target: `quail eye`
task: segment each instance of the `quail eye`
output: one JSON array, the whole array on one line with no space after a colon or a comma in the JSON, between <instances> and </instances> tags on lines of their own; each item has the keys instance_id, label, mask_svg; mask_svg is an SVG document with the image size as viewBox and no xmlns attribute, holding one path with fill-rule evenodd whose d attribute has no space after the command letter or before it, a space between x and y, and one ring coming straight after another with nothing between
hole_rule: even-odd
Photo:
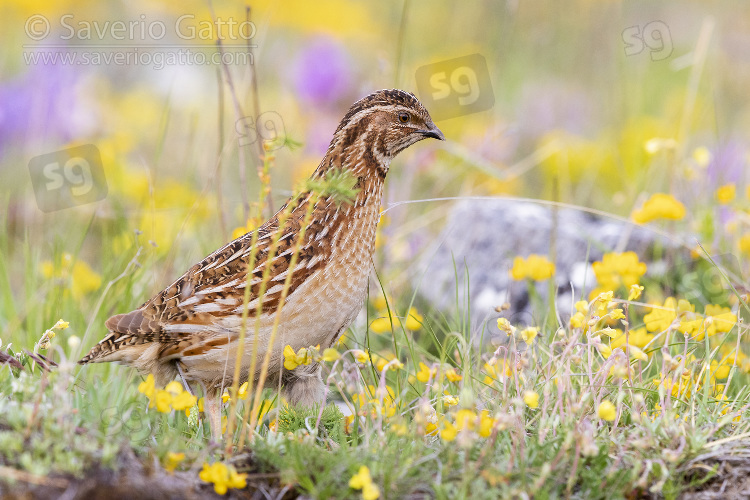
<instances>
[{"instance_id":1,"label":"quail eye","mask_svg":"<svg viewBox=\"0 0 750 500\"><path fill-rule=\"evenodd\" d=\"M409 114L405 112L401 112L398 116L399 120L401 123L405 123L409 122L410 118Z\"/></svg>"}]
</instances>

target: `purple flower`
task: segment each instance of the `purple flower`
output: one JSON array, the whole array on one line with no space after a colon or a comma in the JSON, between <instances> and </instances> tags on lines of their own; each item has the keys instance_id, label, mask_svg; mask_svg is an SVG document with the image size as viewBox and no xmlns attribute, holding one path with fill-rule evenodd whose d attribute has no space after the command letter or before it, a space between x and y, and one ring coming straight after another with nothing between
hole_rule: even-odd
<instances>
[{"instance_id":1,"label":"purple flower","mask_svg":"<svg viewBox=\"0 0 750 500\"><path fill-rule=\"evenodd\" d=\"M306 45L294 62L292 68L292 79L298 96L304 101L320 106L328 106L340 100L347 100L351 90L352 74L350 69L351 65L346 51L341 44L328 37L319 36Z\"/></svg>"},{"instance_id":2,"label":"purple flower","mask_svg":"<svg viewBox=\"0 0 750 500\"><path fill-rule=\"evenodd\" d=\"M557 129L561 129L574 134L583 135L592 131L596 124L597 118L591 95L583 89L573 87L557 81L552 81L526 86L518 101L516 114L519 128L522 135L534 140L548 132Z\"/></svg>"},{"instance_id":3,"label":"purple flower","mask_svg":"<svg viewBox=\"0 0 750 500\"><path fill-rule=\"evenodd\" d=\"M0 154L12 144L27 144L32 140L58 139L66 142L74 139L79 128L81 105L76 94L76 88L79 79L74 68L61 65L41 65L30 67L26 72L9 81L0 83Z\"/></svg>"},{"instance_id":4,"label":"purple flower","mask_svg":"<svg viewBox=\"0 0 750 500\"><path fill-rule=\"evenodd\" d=\"M707 174L710 185L715 188L726 183L736 183L742 180L743 173L746 169L746 147L738 141L730 139L718 146L714 152L713 157L707 169Z\"/></svg>"}]
</instances>

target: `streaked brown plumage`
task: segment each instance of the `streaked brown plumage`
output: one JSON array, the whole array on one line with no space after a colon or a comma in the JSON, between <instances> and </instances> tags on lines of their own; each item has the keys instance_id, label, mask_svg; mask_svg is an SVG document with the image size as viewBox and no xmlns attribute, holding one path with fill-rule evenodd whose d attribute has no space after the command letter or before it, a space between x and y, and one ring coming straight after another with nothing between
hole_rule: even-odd
<instances>
[{"instance_id":1,"label":"streaked brown plumage","mask_svg":"<svg viewBox=\"0 0 750 500\"><path fill-rule=\"evenodd\" d=\"M291 403L309 404L323 400L324 388L317 365L301 366L291 371L283 369L283 349L287 344L296 349L313 345L329 347L351 323L363 305L370 273L384 180L393 157L411 144L428 137L445 140L426 110L412 94L398 90L382 90L369 95L354 104L338 126L325 156L312 176L323 179L332 170L343 169L356 179L357 194L353 201L340 203L330 197L318 197L309 191L293 198L258 229L257 240L253 251L253 233L248 233L221 248L190 268L185 274L134 311L114 316L105 323L110 333L78 363L117 361L135 367L142 373L153 373L159 386L163 386L180 372L187 383L199 383L203 386L214 436L219 427L219 395L233 380L248 266L254 251L249 308L252 318L260 300L262 309L257 349L259 358L265 355L287 273L293 272L272 351L267 385L275 385L281 375L285 395ZM251 319L242 361L242 381L247 380L252 358L253 323ZM306 229L294 269L290 271L289 266L309 204L314 202L312 217ZM270 274L264 295L260 298L262 276L269 265ZM280 227L284 207L290 215ZM275 252L270 246L281 235ZM253 376L258 377L261 363Z\"/></svg>"}]
</instances>

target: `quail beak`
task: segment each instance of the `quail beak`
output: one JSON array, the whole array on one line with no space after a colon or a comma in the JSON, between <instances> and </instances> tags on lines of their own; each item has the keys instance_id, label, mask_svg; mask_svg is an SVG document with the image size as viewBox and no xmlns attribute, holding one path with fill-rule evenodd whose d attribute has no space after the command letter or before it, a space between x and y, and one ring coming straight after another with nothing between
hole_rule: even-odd
<instances>
[{"instance_id":1,"label":"quail beak","mask_svg":"<svg viewBox=\"0 0 750 500\"><path fill-rule=\"evenodd\" d=\"M445 141L445 137L441 130L434 125L435 124L430 124L429 128L425 130L419 130L418 133L420 133L426 138L433 138Z\"/></svg>"}]
</instances>

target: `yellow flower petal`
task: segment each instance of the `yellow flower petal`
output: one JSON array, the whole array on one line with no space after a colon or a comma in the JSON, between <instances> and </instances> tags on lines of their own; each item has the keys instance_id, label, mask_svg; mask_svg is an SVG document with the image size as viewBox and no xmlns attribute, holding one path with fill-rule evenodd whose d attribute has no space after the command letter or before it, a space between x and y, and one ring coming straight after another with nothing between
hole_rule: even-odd
<instances>
[{"instance_id":1,"label":"yellow flower petal","mask_svg":"<svg viewBox=\"0 0 750 500\"><path fill-rule=\"evenodd\" d=\"M525 391L523 395L523 400L526 405L533 409L537 408L539 403L539 394L534 391Z\"/></svg>"},{"instance_id":2,"label":"yellow flower petal","mask_svg":"<svg viewBox=\"0 0 750 500\"><path fill-rule=\"evenodd\" d=\"M735 199L736 195L736 185L731 183L722 186L717 189L716 194L716 198L719 203L723 205L726 205L730 203Z\"/></svg>"},{"instance_id":3,"label":"yellow flower petal","mask_svg":"<svg viewBox=\"0 0 750 500\"><path fill-rule=\"evenodd\" d=\"M644 289L644 287L637 284L633 284L630 288L628 297L628 301L632 301L638 299L641 295Z\"/></svg>"},{"instance_id":4,"label":"yellow flower petal","mask_svg":"<svg viewBox=\"0 0 750 500\"><path fill-rule=\"evenodd\" d=\"M447 442L450 442L456 439L457 434L457 430L455 426L451 422L446 420L443 424L443 427L440 432L440 438Z\"/></svg>"},{"instance_id":5,"label":"yellow flower petal","mask_svg":"<svg viewBox=\"0 0 750 500\"><path fill-rule=\"evenodd\" d=\"M633 212L632 218L637 223L644 224L660 218L674 220L680 220L684 218L686 214L686 209L684 205L669 194L661 193L655 193L645 202L641 208Z\"/></svg>"},{"instance_id":6,"label":"yellow flower petal","mask_svg":"<svg viewBox=\"0 0 750 500\"><path fill-rule=\"evenodd\" d=\"M521 336L523 340L526 344L531 344L538 334L539 329L535 327L529 327L521 331Z\"/></svg>"},{"instance_id":7,"label":"yellow flower petal","mask_svg":"<svg viewBox=\"0 0 750 500\"><path fill-rule=\"evenodd\" d=\"M616 407L610 401L604 400L599 406L597 411L599 418L611 422L615 420L616 416Z\"/></svg>"}]
</instances>

